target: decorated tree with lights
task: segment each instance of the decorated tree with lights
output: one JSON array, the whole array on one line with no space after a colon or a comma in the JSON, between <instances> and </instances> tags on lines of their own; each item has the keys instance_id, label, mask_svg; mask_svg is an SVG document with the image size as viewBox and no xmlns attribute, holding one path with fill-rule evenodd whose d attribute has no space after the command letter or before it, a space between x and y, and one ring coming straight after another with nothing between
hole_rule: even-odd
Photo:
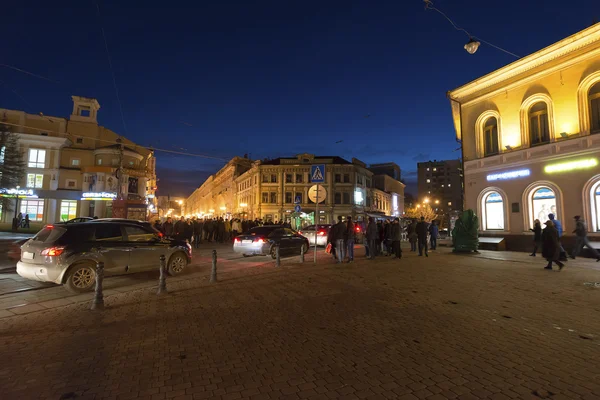
<instances>
[{"instance_id":1,"label":"decorated tree with lights","mask_svg":"<svg viewBox=\"0 0 600 400\"><path fill-rule=\"evenodd\" d=\"M426 221L430 222L431 221L436 220L438 216L436 212L432 208L429 204L419 205L406 209L405 213L405 217L413 219L418 219L419 221L421 217L424 217Z\"/></svg>"},{"instance_id":2,"label":"decorated tree with lights","mask_svg":"<svg viewBox=\"0 0 600 400\"><path fill-rule=\"evenodd\" d=\"M19 145L17 135L11 132L10 128L0 122L0 189L14 189L22 183L26 171L24 158ZM0 197L0 205L3 212L10 212L14 211L15 199L10 197Z\"/></svg>"}]
</instances>

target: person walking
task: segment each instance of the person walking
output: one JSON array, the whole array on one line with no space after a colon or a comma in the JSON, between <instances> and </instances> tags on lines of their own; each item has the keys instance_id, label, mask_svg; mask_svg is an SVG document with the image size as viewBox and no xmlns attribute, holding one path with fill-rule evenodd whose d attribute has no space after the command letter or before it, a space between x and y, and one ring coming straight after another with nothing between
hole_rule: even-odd
<instances>
[{"instance_id":1,"label":"person walking","mask_svg":"<svg viewBox=\"0 0 600 400\"><path fill-rule=\"evenodd\" d=\"M230 241L231 240L232 232L232 226L231 221L230 219L226 219L224 222L225 226L225 236L224 240L226 241Z\"/></svg>"},{"instance_id":2,"label":"person walking","mask_svg":"<svg viewBox=\"0 0 600 400\"><path fill-rule=\"evenodd\" d=\"M439 229L435 220L434 219L429 227L430 240L431 250L436 250L437 246L437 240L439 233Z\"/></svg>"},{"instance_id":3,"label":"person walking","mask_svg":"<svg viewBox=\"0 0 600 400\"><path fill-rule=\"evenodd\" d=\"M223 243L225 232L225 224L223 219L222 217L218 219L216 227L216 237L215 241L218 241L219 243Z\"/></svg>"},{"instance_id":4,"label":"person walking","mask_svg":"<svg viewBox=\"0 0 600 400\"><path fill-rule=\"evenodd\" d=\"M399 218L395 218L394 222L391 225L391 234L392 248L394 255L396 259L401 259L402 257L401 243L402 233L402 229L400 225L400 221Z\"/></svg>"},{"instance_id":5,"label":"person walking","mask_svg":"<svg viewBox=\"0 0 600 400\"><path fill-rule=\"evenodd\" d=\"M355 231L355 226L352 221L352 217L348 215L346 226L346 246L348 259L348 263L352 263L354 258Z\"/></svg>"},{"instance_id":6,"label":"person walking","mask_svg":"<svg viewBox=\"0 0 600 400\"><path fill-rule=\"evenodd\" d=\"M204 228L206 232L206 238L209 243L211 243L213 239L215 227L215 224L213 220L209 218L205 224Z\"/></svg>"},{"instance_id":7,"label":"person walking","mask_svg":"<svg viewBox=\"0 0 600 400\"><path fill-rule=\"evenodd\" d=\"M233 239L238 236L241 230L241 224L239 219L234 219L232 225L232 231Z\"/></svg>"},{"instance_id":8,"label":"person walking","mask_svg":"<svg viewBox=\"0 0 600 400\"><path fill-rule=\"evenodd\" d=\"M549 216L548 217L553 223L554 228L557 230L558 234L559 241L560 257L559 256L560 261L567 261L567 254L565 250L560 241L560 237L561 238L563 234L563 230L562 223L558 220L555 219L555 214L551 213L547 215Z\"/></svg>"},{"instance_id":9,"label":"person walking","mask_svg":"<svg viewBox=\"0 0 600 400\"><path fill-rule=\"evenodd\" d=\"M578 256L581 250L586 246L591 250L598 263L600 260L600 255L596 249L592 247L587 236L587 228L585 223L580 216L575 216L574 218L576 226L575 230L572 232L576 234L576 244L571 254L571 258L574 259Z\"/></svg>"},{"instance_id":10,"label":"person walking","mask_svg":"<svg viewBox=\"0 0 600 400\"><path fill-rule=\"evenodd\" d=\"M392 245L392 226L393 224L389 222L391 221L386 220L384 224L384 235L383 242L386 255L387 256L391 256L393 252Z\"/></svg>"},{"instance_id":11,"label":"person walking","mask_svg":"<svg viewBox=\"0 0 600 400\"><path fill-rule=\"evenodd\" d=\"M336 250L335 231L334 226L331 226L328 232L327 239L328 244L331 244L331 250L330 254L332 255L335 260L336 258ZM315 228L315 235L317 231Z\"/></svg>"},{"instance_id":12,"label":"person walking","mask_svg":"<svg viewBox=\"0 0 600 400\"><path fill-rule=\"evenodd\" d=\"M174 230L174 235L177 240L184 240L186 237L186 225L185 217L181 216L180 220L175 223Z\"/></svg>"},{"instance_id":13,"label":"person walking","mask_svg":"<svg viewBox=\"0 0 600 400\"><path fill-rule=\"evenodd\" d=\"M423 249L425 253L425 256L428 257L428 250L427 241L428 227L423 216L422 215L420 222L416 224L415 230L417 235L418 244L419 256L423 256Z\"/></svg>"},{"instance_id":14,"label":"person walking","mask_svg":"<svg viewBox=\"0 0 600 400\"><path fill-rule=\"evenodd\" d=\"M379 235L377 225L373 217L369 217L369 222L367 228L366 237L368 242L369 254L368 259L375 259L376 253L377 255L376 248L377 242Z\"/></svg>"},{"instance_id":15,"label":"person walking","mask_svg":"<svg viewBox=\"0 0 600 400\"><path fill-rule=\"evenodd\" d=\"M194 233L194 223L192 220L188 219L185 221L184 234L185 240L189 243L191 243L193 239Z\"/></svg>"},{"instance_id":16,"label":"person walking","mask_svg":"<svg viewBox=\"0 0 600 400\"><path fill-rule=\"evenodd\" d=\"M174 225L171 217L168 217L166 221L163 223L162 227L162 231L166 237L171 238L173 237L174 231Z\"/></svg>"},{"instance_id":17,"label":"person walking","mask_svg":"<svg viewBox=\"0 0 600 400\"><path fill-rule=\"evenodd\" d=\"M203 225L204 225L202 220L198 218L198 219L194 220L194 245L197 250L202 242L203 230Z\"/></svg>"},{"instance_id":18,"label":"person walking","mask_svg":"<svg viewBox=\"0 0 600 400\"><path fill-rule=\"evenodd\" d=\"M534 233L534 247L533 252L529 255L535 257L538 250L539 249L541 249L542 245L542 231L541 224L539 219L534 220L534 228L529 230Z\"/></svg>"},{"instance_id":19,"label":"person walking","mask_svg":"<svg viewBox=\"0 0 600 400\"><path fill-rule=\"evenodd\" d=\"M410 224L407 228L407 234L411 247L411 252L416 252L417 246L417 238L416 227L417 223L416 220L412 220Z\"/></svg>"},{"instance_id":20,"label":"person walking","mask_svg":"<svg viewBox=\"0 0 600 400\"><path fill-rule=\"evenodd\" d=\"M346 234L346 226L342 220L342 216L338 216L338 223L333 227L334 231L334 236L336 244L337 259L337 263L342 263L345 258L345 240L344 238Z\"/></svg>"},{"instance_id":21,"label":"person walking","mask_svg":"<svg viewBox=\"0 0 600 400\"><path fill-rule=\"evenodd\" d=\"M558 231L554 226L553 220L549 220L545 222L546 228L543 229L542 236L542 243L543 247L542 252L543 257L549 262L545 268L546 270L552 270L552 264L553 262L557 264L560 270L565 266L559 259L560 255L560 244L559 240Z\"/></svg>"}]
</instances>

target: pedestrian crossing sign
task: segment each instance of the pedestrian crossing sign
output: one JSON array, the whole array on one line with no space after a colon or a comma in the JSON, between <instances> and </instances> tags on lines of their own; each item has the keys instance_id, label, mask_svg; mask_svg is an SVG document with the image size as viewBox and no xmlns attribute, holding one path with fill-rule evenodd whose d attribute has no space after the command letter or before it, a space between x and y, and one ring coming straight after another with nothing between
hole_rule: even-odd
<instances>
[{"instance_id":1,"label":"pedestrian crossing sign","mask_svg":"<svg viewBox=\"0 0 600 400\"><path fill-rule=\"evenodd\" d=\"M319 164L317 165L312 165L311 168L311 182L314 183L323 183L325 180L324 175L325 177L325 165L323 164Z\"/></svg>"}]
</instances>

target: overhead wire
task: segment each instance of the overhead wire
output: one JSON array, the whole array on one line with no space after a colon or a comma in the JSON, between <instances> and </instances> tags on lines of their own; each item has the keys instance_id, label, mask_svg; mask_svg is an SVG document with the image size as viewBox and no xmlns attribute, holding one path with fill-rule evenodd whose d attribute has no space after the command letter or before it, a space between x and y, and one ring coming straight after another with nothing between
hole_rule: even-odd
<instances>
[{"instance_id":1,"label":"overhead wire","mask_svg":"<svg viewBox=\"0 0 600 400\"><path fill-rule=\"evenodd\" d=\"M508 54L517 58L521 58L520 56L491 43L484 40L477 36L472 35L465 29L459 26L449 17L443 12L434 6L432 0L423 0L425 4L425 10L432 10L437 12L445 18L456 30L461 31L468 35L470 39L476 39L507 54Z\"/></svg>"}]
</instances>

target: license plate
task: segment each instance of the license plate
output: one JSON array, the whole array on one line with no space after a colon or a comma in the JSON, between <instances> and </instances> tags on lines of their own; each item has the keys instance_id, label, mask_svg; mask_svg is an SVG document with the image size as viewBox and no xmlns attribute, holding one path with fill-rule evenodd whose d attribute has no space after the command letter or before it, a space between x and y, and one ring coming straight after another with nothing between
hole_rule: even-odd
<instances>
[{"instance_id":1,"label":"license plate","mask_svg":"<svg viewBox=\"0 0 600 400\"><path fill-rule=\"evenodd\" d=\"M28 259L30 260L34 258L34 253L28 252L23 252L23 259Z\"/></svg>"},{"instance_id":2,"label":"license plate","mask_svg":"<svg viewBox=\"0 0 600 400\"><path fill-rule=\"evenodd\" d=\"M245 244L250 244L254 242L251 240L242 240L242 243Z\"/></svg>"}]
</instances>

